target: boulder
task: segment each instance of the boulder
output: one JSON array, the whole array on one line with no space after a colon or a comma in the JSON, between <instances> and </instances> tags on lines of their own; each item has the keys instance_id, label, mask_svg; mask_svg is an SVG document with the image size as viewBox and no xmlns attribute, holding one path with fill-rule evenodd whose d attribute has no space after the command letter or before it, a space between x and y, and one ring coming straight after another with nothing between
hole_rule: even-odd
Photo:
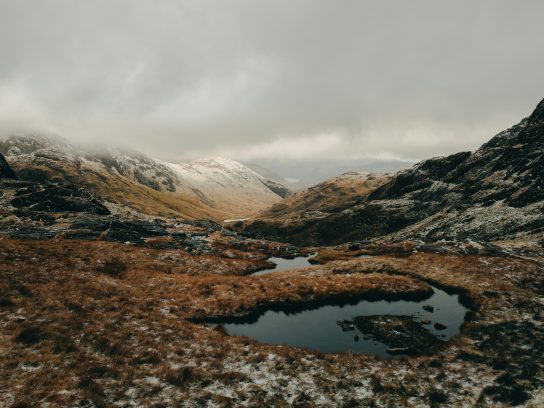
<instances>
[{"instance_id":1,"label":"boulder","mask_svg":"<svg viewBox=\"0 0 544 408\"><path fill-rule=\"evenodd\" d=\"M16 174L9 165L7 161L4 156L0 153L0 179L17 179L17 175Z\"/></svg>"},{"instance_id":2,"label":"boulder","mask_svg":"<svg viewBox=\"0 0 544 408\"><path fill-rule=\"evenodd\" d=\"M164 237L168 235L164 225L158 222L141 220L120 220L109 217L91 217L78 219L69 228L76 233L76 238L83 239L86 237L93 237L103 235L106 240L124 243L143 244L147 238Z\"/></svg>"}]
</instances>

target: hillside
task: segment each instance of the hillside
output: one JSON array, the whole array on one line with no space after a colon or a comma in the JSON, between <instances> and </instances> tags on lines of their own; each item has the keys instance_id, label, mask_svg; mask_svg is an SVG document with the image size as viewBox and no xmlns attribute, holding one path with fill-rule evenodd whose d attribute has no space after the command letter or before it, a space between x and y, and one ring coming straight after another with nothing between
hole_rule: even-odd
<instances>
[{"instance_id":1,"label":"hillside","mask_svg":"<svg viewBox=\"0 0 544 408\"><path fill-rule=\"evenodd\" d=\"M306 203L318 199L322 189L328 188L337 202L335 210L316 219L311 217L300 223L291 224L283 222L285 215L297 211L297 204L289 198L273 207L282 209L280 213L269 212L263 213L246 227L246 233L272 239L289 240L293 243L306 245L339 243L387 236L391 239L416 239L429 240L452 239L503 240L526 236L541 237L544 230L544 152L544 100L530 116L511 128L500 133L474 152L463 152L446 157L434 158L419 163L410 169L399 172L383 185L375 185L375 190L360 195L358 203L351 197L342 198L340 194L331 190L330 184L340 184L338 180L329 181L303 193Z\"/></svg>"},{"instance_id":2,"label":"hillside","mask_svg":"<svg viewBox=\"0 0 544 408\"><path fill-rule=\"evenodd\" d=\"M150 215L179 216L191 219L200 218L210 218L218 221L234 217L246 217L278 201L291 192L288 186L263 176L235 161L226 159L207 159L186 163L174 164L154 159L136 152L117 149L82 149L61 139L36 135L17 135L0 140L0 152L4 154L21 179L33 181L46 181L68 183L86 188L105 200Z\"/></svg>"},{"instance_id":3,"label":"hillside","mask_svg":"<svg viewBox=\"0 0 544 408\"><path fill-rule=\"evenodd\" d=\"M391 176L387 174L374 174L352 172L336 177L334 177L324 182L292 195L262 212L260 216L272 219L280 219L285 222L292 222L300 219L317 218L323 217L334 212L338 212L363 202L367 196L377 188L390 180Z\"/></svg>"}]
</instances>

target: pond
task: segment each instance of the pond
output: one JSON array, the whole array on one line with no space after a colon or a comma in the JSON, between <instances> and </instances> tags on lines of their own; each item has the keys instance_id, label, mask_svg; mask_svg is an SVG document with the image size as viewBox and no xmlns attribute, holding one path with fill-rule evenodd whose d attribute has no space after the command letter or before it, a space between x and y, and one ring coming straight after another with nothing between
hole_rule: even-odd
<instances>
[{"instance_id":1,"label":"pond","mask_svg":"<svg viewBox=\"0 0 544 408\"><path fill-rule=\"evenodd\" d=\"M313 258L314 255L310 255L306 256L302 256L296 257L292 259L288 259L276 257L271 257L266 260L272 262L277 265L275 267L268 269L259 271L252 274L252 276L262 275L277 272L285 271L293 269L302 268L313 266L309 261Z\"/></svg>"},{"instance_id":2,"label":"pond","mask_svg":"<svg viewBox=\"0 0 544 408\"><path fill-rule=\"evenodd\" d=\"M449 294L433 286L433 295L425 300L417 301L400 300L392 301L381 300L377 301L361 300L352 304L329 304L294 312L288 310L269 310L252 321L233 320L221 322L227 333L231 335L247 336L262 343L277 345L288 345L323 352L351 352L377 355L385 358L408 354L414 355L429 353L459 332L468 310L460 303L458 294Z\"/></svg>"}]
</instances>

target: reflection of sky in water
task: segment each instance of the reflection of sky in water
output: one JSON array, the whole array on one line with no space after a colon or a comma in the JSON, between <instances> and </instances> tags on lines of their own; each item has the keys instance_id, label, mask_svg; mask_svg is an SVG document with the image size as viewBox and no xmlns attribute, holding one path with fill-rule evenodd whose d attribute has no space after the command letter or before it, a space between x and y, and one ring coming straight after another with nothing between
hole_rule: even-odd
<instances>
[{"instance_id":1,"label":"reflection of sky in water","mask_svg":"<svg viewBox=\"0 0 544 408\"><path fill-rule=\"evenodd\" d=\"M329 305L293 314L280 311L267 311L255 323L232 324L223 325L229 334L247 336L265 344L283 344L326 352L342 352L351 351L359 353L372 354L388 357L387 348L384 344L370 340L365 340L359 330L345 332L336 324L337 320L350 320L357 316L368 315L413 315L418 320L431 320L432 324L423 326L436 335L443 335L444 341L459 333L462 324L467 310L459 302L458 295L450 295L434 287L434 294L429 298L423 301L361 301L354 305L339 306ZM447 325L447 329L443 331L436 331L432 325L437 322ZM434 307L434 313L427 312L422 309L422 305L430 305ZM357 343L354 339L356 333L360 338Z\"/></svg>"},{"instance_id":2,"label":"reflection of sky in water","mask_svg":"<svg viewBox=\"0 0 544 408\"><path fill-rule=\"evenodd\" d=\"M251 275L260 275L284 271L292 269L308 267L313 265L308 261L313 257L309 256L307 257L296 257L293 259L288 259L273 257L267 259L267 260L276 264L275 268L259 271Z\"/></svg>"}]
</instances>

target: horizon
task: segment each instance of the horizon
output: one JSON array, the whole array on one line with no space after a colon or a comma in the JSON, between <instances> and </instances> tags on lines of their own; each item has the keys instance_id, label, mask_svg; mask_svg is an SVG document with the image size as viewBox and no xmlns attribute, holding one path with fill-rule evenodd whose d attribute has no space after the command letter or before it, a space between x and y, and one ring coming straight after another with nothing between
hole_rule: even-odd
<instances>
[{"instance_id":1,"label":"horizon","mask_svg":"<svg viewBox=\"0 0 544 408\"><path fill-rule=\"evenodd\" d=\"M101 156L101 154L116 152L128 154L143 155L161 163L178 164L195 164L207 161L225 161L240 164L259 175L271 177L292 184L292 187L300 189L312 186L328 179L350 172L383 173L395 172L410 167L417 162L385 158L376 158L370 157L354 159L314 158L297 159L293 160L284 158L277 159L271 158L255 161L236 160L225 156L215 156L201 157L188 160L165 160L159 157L148 156L145 152L118 145L111 145L92 143L72 143L69 139L57 134L20 131L0 136L0 142L18 138L39 140L43 139L47 142L53 143L53 146L63 148L66 144L70 149L76 149L76 154L88 154ZM7 152L0 149L0 153ZM228 163L221 163L228 167Z\"/></svg>"}]
</instances>

